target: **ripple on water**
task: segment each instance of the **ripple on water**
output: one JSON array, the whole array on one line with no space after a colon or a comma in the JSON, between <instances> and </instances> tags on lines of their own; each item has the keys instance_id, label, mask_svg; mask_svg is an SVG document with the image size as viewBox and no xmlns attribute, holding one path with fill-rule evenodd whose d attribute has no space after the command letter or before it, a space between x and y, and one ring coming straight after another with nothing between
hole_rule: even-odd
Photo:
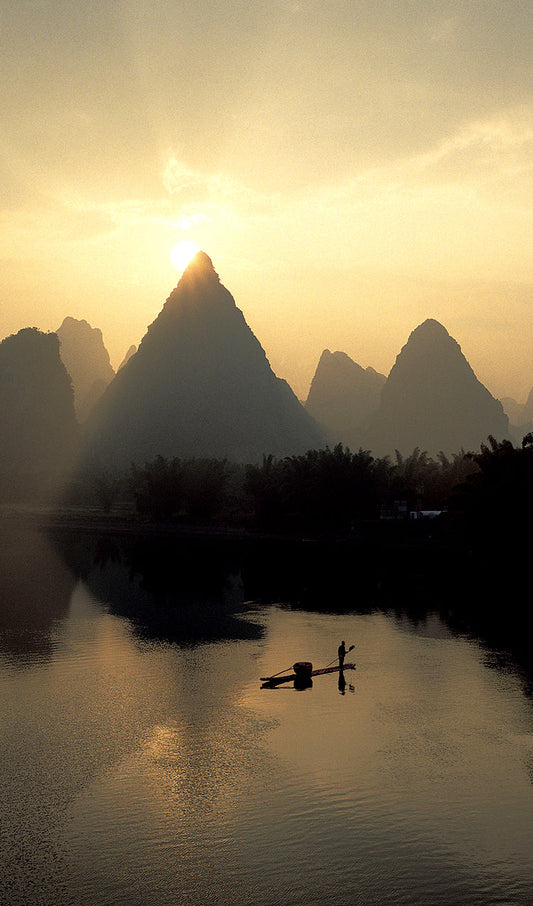
<instances>
[{"instance_id":1,"label":"ripple on water","mask_svg":"<svg viewBox=\"0 0 533 906\"><path fill-rule=\"evenodd\" d=\"M84 602L84 609L57 636L52 656L35 654L23 668L4 658L0 664L0 708L3 746L1 820L4 867L2 882L5 906L39 902L83 906L134 906L184 904L258 906L339 906L344 903L407 906L485 906L499 903L528 904L533 875L529 854L533 819L532 787L528 769L531 710L516 682L497 683L475 647L464 640L426 638L383 617L350 615L350 627L358 641L358 667L350 691L340 696L335 677L320 677L307 692L261 690L258 678L275 656L254 640L183 647L171 643L147 644L134 637L128 622L112 616L96 604ZM281 634L288 649L316 650L328 661L330 640L343 636L346 616L274 612L271 627L268 608L262 615L266 643L276 648Z\"/></svg>"}]
</instances>

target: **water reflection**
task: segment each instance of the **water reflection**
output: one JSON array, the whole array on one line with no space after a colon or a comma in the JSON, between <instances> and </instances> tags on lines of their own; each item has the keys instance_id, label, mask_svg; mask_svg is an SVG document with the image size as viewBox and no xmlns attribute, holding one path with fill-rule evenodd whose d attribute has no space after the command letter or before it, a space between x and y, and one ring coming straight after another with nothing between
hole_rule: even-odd
<instances>
[{"instance_id":1,"label":"water reflection","mask_svg":"<svg viewBox=\"0 0 533 906\"><path fill-rule=\"evenodd\" d=\"M0 651L0 719L3 733L0 900L10 906L32 902L102 906L183 903L300 906L313 902L340 906L349 897L366 904L482 906L496 902L529 903L532 882L530 844L533 827L531 703L523 695L511 645L502 651L471 640L489 618L480 607L462 608L460 582L405 557L397 585L398 563L348 552L337 574L341 552L302 547L291 561L290 547L268 546L263 559L257 546L127 538L83 538L80 534L58 543L65 565L36 545L29 573L41 571L41 590L63 604L36 626L53 645L44 662L36 649L32 670L13 669ZM356 672L316 676L310 688L280 696L260 689L259 677L301 659L327 665L343 637L355 644ZM18 580L23 570L26 542L16 560ZM13 577L6 562L5 594ZM68 603L73 574L80 579Z\"/></svg>"},{"instance_id":2,"label":"water reflection","mask_svg":"<svg viewBox=\"0 0 533 906\"><path fill-rule=\"evenodd\" d=\"M240 617L252 600L263 604L283 602L284 606L332 614L369 613L379 610L408 620L411 627L426 626L428 614L437 614L437 624L447 626L454 634L477 639L486 647L488 662L518 673L528 695L533 693L533 655L529 643L529 628L523 588L513 588L501 564L471 564L467 554L451 556L445 551L420 552L407 549L358 548L344 543L291 542L247 539L243 541L172 538L85 537L71 538L61 533L55 536L56 547L72 571L84 580L97 598L105 601L114 612L129 619L139 637L193 644L214 638L247 639L260 637L261 631L252 621Z\"/></svg>"},{"instance_id":3,"label":"water reflection","mask_svg":"<svg viewBox=\"0 0 533 906\"><path fill-rule=\"evenodd\" d=\"M68 614L71 595L75 585L75 577L42 534L4 519L0 524L0 648L18 667L32 665L36 658L44 662L52 656L61 622Z\"/></svg>"},{"instance_id":4,"label":"water reflection","mask_svg":"<svg viewBox=\"0 0 533 906\"><path fill-rule=\"evenodd\" d=\"M251 608L245 597L241 564L234 552L216 544L175 539L87 538L83 552L64 535L56 535L56 541L65 558L97 599L104 601L114 614L127 618L139 638L175 642L184 646L214 640L228 639L239 640L259 638L262 630L255 622L240 617Z\"/></svg>"},{"instance_id":5,"label":"water reflection","mask_svg":"<svg viewBox=\"0 0 533 906\"><path fill-rule=\"evenodd\" d=\"M340 671L338 679L338 690L341 695L345 695L347 691L351 693L355 693L355 686L351 683L347 683L345 676L344 671Z\"/></svg>"}]
</instances>

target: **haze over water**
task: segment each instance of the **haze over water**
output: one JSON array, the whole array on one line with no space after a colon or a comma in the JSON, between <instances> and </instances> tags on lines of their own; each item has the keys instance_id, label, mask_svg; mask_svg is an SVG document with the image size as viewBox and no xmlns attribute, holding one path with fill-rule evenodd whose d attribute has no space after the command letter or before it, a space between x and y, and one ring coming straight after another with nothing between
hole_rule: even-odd
<instances>
[{"instance_id":1,"label":"haze over water","mask_svg":"<svg viewBox=\"0 0 533 906\"><path fill-rule=\"evenodd\" d=\"M354 583L341 585L332 573L329 594L311 608L305 573L281 574L265 552L246 557L240 549L174 542L136 547L130 543L68 543L59 550L40 537L21 535L1 565L0 661L2 878L1 903L112 904L326 904L454 904L529 903L533 880L530 843L533 826L533 716L530 697L531 677L512 655L488 649L471 633L453 631L437 614L443 603L432 580L414 570L409 583L388 583L386 598L379 598L379 576L361 576L362 563L354 563ZM315 678L310 689L261 689L260 678L306 658L321 667L334 659L340 638L355 646L356 671L345 673L346 687L340 690L336 674Z\"/></svg>"}]
</instances>

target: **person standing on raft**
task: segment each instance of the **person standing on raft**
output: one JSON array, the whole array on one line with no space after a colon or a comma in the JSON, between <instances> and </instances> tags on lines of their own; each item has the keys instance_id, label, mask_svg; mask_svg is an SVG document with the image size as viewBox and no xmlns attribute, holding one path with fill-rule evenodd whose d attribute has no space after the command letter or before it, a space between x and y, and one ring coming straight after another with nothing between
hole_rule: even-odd
<instances>
[{"instance_id":1,"label":"person standing on raft","mask_svg":"<svg viewBox=\"0 0 533 906\"><path fill-rule=\"evenodd\" d=\"M342 672L344 664L344 660L346 653L345 641L343 640L340 645L338 649L339 667Z\"/></svg>"}]
</instances>

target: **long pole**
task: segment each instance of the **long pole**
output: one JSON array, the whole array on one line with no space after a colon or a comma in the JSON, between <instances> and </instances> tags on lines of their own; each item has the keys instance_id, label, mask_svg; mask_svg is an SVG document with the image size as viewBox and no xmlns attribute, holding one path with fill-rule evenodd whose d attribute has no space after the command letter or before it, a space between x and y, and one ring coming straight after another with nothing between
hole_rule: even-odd
<instances>
[{"instance_id":1,"label":"long pole","mask_svg":"<svg viewBox=\"0 0 533 906\"><path fill-rule=\"evenodd\" d=\"M290 666L281 670L277 673L274 674L269 677L269 679L279 676L281 674L293 669L293 665L290 665Z\"/></svg>"},{"instance_id":2,"label":"long pole","mask_svg":"<svg viewBox=\"0 0 533 906\"><path fill-rule=\"evenodd\" d=\"M326 665L326 668L330 666L337 660L338 660L338 655L337 657L333 659L330 663ZM348 653L352 650L353 650L355 646L353 645L352 645L348 648L347 653Z\"/></svg>"}]
</instances>

